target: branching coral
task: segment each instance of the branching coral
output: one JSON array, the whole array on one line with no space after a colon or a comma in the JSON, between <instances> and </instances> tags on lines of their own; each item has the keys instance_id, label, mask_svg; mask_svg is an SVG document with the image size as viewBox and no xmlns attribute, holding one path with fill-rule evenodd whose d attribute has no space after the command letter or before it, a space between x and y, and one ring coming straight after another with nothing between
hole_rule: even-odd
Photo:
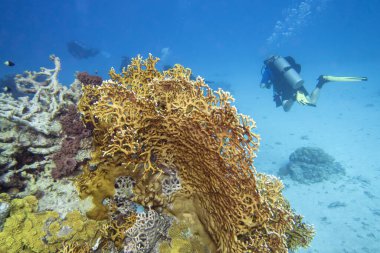
<instances>
[{"instance_id":1,"label":"branching coral","mask_svg":"<svg viewBox=\"0 0 380 253\"><path fill-rule=\"evenodd\" d=\"M81 244L76 242L67 242L63 243L63 248L59 249L58 253L91 253L91 247L86 243Z\"/></svg>"},{"instance_id":2,"label":"branching coral","mask_svg":"<svg viewBox=\"0 0 380 253\"><path fill-rule=\"evenodd\" d=\"M105 244L111 244L112 242L112 245L103 245L104 248L109 248L114 246L116 248L120 250L124 242L126 235L127 230L134 226L135 223L137 218L136 214L134 214L127 217L124 217L120 216L119 219L112 219L106 224L104 224L100 231L103 240Z\"/></svg>"},{"instance_id":3,"label":"branching coral","mask_svg":"<svg viewBox=\"0 0 380 253\"><path fill-rule=\"evenodd\" d=\"M37 72L32 72L28 71L21 75L16 76L15 81L19 90L30 95L24 97L14 98L10 94L0 93L0 148L1 152L0 157L0 179L2 191L6 191L10 188L15 187L19 190L22 190L23 184L18 182L25 177L20 175L26 171L30 171L43 170L51 161L43 158L59 150L61 139L60 135L61 127L58 117L59 111L69 105L75 104L78 99L79 93L78 87L74 85L68 88L60 84L58 80L58 73L60 72L61 66L59 58L53 55L49 58L54 62L55 67L51 69L43 68Z\"/></svg>"},{"instance_id":4,"label":"branching coral","mask_svg":"<svg viewBox=\"0 0 380 253\"><path fill-rule=\"evenodd\" d=\"M55 66L53 69L41 68L40 72L33 72L27 71L22 75L17 75L15 80L18 90L25 93L30 93L34 94L31 100L27 97L20 98L19 100L10 99L9 97L5 98L3 93L0 100L1 106L0 117L4 118L10 121L34 130L38 133L42 133L46 135L56 135L60 131L60 127L54 119L61 108L71 103L76 96L74 92L66 87L61 85L58 81L58 74L61 69L60 59L53 55L49 58L54 62Z\"/></svg>"},{"instance_id":5,"label":"branching coral","mask_svg":"<svg viewBox=\"0 0 380 253\"><path fill-rule=\"evenodd\" d=\"M115 248L120 250L123 245L127 230L134 226L137 219L136 211L136 207L133 202L128 200L131 194L132 182L130 178L126 177L118 177L115 182L115 186L116 190L114 197L111 199L107 199L103 201L109 208L109 219L108 223L103 226L101 230L101 243L102 249L110 249Z\"/></svg>"},{"instance_id":6,"label":"branching coral","mask_svg":"<svg viewBox=\"0 0 380 253\"><path fill-rule=\"evenodd\" d=\"M247 116L237 113L237 109L231 105L233 98L228 92L211 90L201 78L190 80L191 70L178 65L161 73L154 68L158 60L150 55L145 61L138 55L120 76L112 69L110 73L111 79L98 86L88 84L83 86L83 94L78 105L85 123L93 127L95 150L92 155L92 164L97 166L97 171L93 172L87 170L77 181L82 196L94 195L96 208L102 209L101 199L113 194L113 182L117 176L126 175L132 177L137 183L146 181L153 187L148 191L144 189L139 191L137 201L146 206L157 207L161 206L165 212L172 213L181 221L188 221L194 235L199 236L205 245L219 252L287 252L288 247L287 242L292 241L294 247L307 245L311 238L306 237L302 233L300 238L292 240L288 238L295 229L296 217L281 194L282 185L277 179L265 176L256 172L253 163L259 143L259 136L252 131L256 123ZM181 190L173 195L170 205L158 200L162 189L161 180L168 176L168 171L176 171L181 182ZM306 238L308 243L302 245L301 240ZM94 208L93 213L101 214ZM108 194L104 193L103 189L108 189ZM313 231L309 226L305 231ZM104 183L111 185L106 187Z\"/></svg>"}]
</instances>

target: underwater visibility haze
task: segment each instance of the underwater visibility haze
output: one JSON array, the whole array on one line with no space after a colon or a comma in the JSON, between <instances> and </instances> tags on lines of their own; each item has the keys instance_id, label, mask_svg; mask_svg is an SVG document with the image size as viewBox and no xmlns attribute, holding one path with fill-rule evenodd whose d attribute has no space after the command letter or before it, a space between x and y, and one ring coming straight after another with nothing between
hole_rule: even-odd
<instances>
[{"instance_id":1,"label":"underwater visibility haze","mask_svg":"<svg viewBox=\"0 0 380 253\"><path fill-rule=\"evenodd\" d=\"M0 0L0 253L39 252L209 253L288 252L295 253L380 252L380 156L380 54L379 1L339 0L282 0L203 1L197 0L127 1L81 0L53 1Z\"/></svg>"}]
</instances>

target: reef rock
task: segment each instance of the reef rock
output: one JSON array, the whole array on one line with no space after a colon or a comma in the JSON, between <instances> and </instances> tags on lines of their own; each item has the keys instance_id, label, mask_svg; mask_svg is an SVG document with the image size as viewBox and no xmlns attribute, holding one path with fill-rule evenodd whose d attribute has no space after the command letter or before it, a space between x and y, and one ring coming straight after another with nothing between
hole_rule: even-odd
<instances>
[{"instance_id":1,"label":"reef rock","mask_svg":"<svg viewBox=\"0 0 380 253\"><path fill-rule=\"evenodd\" d=\"M9 203L5 202L0 202L0 232L3 228L3 227L5 220L8 216L9 215L10 207Z\"/></svg>"},{"instance_id":2,"label":"reef rock","mask_svg":"<svg viewBox=\"0 0 380 253\"><path fill-rule=\"evenodd\" d=\"M292 153L289 158L289 163L285 167L281 168L279 172L280 176L286 176L288 175L295 181L306 184L315 183L327 180L336 175L345 175L345 170L340 163L335 161L333 157L325 152L321 148L313 147L301 147Z\"/></svg>"}]
</instances>

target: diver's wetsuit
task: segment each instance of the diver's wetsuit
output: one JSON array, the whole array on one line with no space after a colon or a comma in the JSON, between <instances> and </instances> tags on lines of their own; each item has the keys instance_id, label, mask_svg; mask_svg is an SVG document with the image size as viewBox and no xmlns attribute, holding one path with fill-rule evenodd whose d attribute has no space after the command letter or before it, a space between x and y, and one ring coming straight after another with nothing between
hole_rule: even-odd
<instances>
[{"instance_id":1,"label":"diver's wetsuit","mask_svg":"<svg viewBox=\"0 0 380 253\"><path fill-rule=\"evenodd\" d=\"M307 97L308 93L304 87L304 85L297 89L294 89L291 85L286 82L283 77L283 74L280 72L269 63L267 63L264 70L262 74L262 78L261 83L266 85L267 88L270 88L273 84L273 99L276 103L276 107L282 106L283 101L289 100L291 99L295 100L295 96L298 90L302 92ZM300 65L295 63L295 61L292 57L288 56L284 57L295 70L300 74L301 69Z\"/></svg>"}]
</instances>

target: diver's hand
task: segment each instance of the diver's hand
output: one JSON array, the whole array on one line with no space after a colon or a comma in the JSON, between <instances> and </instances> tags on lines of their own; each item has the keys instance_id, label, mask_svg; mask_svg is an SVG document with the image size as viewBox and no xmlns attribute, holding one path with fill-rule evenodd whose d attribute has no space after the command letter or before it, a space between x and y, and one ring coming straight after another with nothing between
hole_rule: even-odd
<instances>
[{"instance_id":1,"label":"diver's hand","mask_svg":"<svg viewBox=\"0 0 380 253\"><path fill-rule=\"evenodd\" d=\"M260 83L260 88L265 88L269 89L270 87L270 85L266 83Z\"/></svg>"},{"instance_id":2,"label":"diver's hand","mask_svg":"<svg viewBox=\"0 0 380 253\"><path fill-rule=\"evenodd\" d=\"M296 96L296 98L295 96L297 102L302 105L306 105L310 103L308 98L305 95L305 94L299 91L297 91Z\"/></svg>"}]
</instances>

